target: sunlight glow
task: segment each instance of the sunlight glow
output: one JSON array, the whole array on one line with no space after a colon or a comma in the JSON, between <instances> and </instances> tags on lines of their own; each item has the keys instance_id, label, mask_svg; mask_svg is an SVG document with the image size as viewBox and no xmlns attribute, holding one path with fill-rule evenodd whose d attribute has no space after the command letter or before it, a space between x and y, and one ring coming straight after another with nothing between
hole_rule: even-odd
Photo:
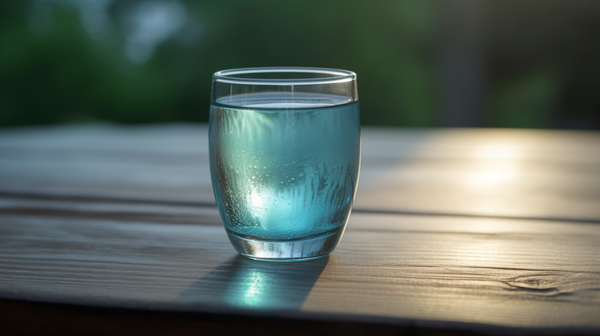
<instances>
[{"instance_id":1,"label":"sunlight glow","mask_svg":"<svg viewBox=\"0 0 600 336\"><path fill-rule=\"evenodd\" d=\"M519 158L522 156L522 152L519 149L517 144L509 143L499 143L495 144L486 144L478 148L476 154L480 159L497 161L500 160L514 160Z\"/></svg>"},{"instance_id":2,"label":"sunlight glow","mask_svg":"<svg viewBox=\"0 0 600 336\"><path fill-rule=\"evenodd\" d=\"M476 155L477 159L476 162L480 167L474 175L469 177L468 181L468 185L475 188L488 188L495 187L512 180L516 177L519 170L519 160L522 154L516 144L486 144L477 149Z\"/></svg>"},{"instance_id":3,"label":"sunlight glow","mask_svg":"<svg viewBox=\"0 0 600 336\"><path fill-rule=\"evenodd\" d=\"M511 180L516 174L512 166L508 165L496 167L489 170L480 172L471 177L470 181L470 185L476 187L492 187Z\"/></svg>"},{"instance_id":4,"label":"sunlight glow","mask_svg":"<svg viewBox=\"0 0 600 336\"><path fill-rule=\"evenodd\" d=\"M243 306L250 307L259 307L264 304L266 293L268 293L268 283L269 283L265 277L265 275L260 272L252 271L249 276L247 287L244 291L242 299L239 303Z\"/></svg>"},{"instance_id":5,"label":"sunlight glow","mask_svg":"<svg viewBox=\"0 0 600 336\"><path fill-rule=\"evenodd\" d=\"M254 191L253 189L250 196L251 200L251 205L255 208L262 208L264 205L264 201L262 197L258 191L254 189Z\"/></svg>"}]
</instances>

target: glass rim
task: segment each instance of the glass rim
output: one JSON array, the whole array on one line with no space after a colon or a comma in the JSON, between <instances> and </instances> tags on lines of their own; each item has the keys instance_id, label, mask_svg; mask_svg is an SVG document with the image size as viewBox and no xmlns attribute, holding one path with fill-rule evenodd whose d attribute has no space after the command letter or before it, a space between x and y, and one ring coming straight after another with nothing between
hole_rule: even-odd
<instances>
[{"instance_id":1,"label":"glass rim","mask_svg":"<svg viewBox=\"0 0 600 336\"><path fill-rule=\"evenodd\" d=\"M307 67L252 67L248 68L238 68L219 71L213 74L213 80L217 82L232 84L253 85L304 85L333 84L342 83L356 80L356 75L353 71L331 68ZM260 74L263 73L288 73L321 74L331 75L333 77L297 78L271 78L267 79L263 78L239 77L234 77L237 75Z\"/></svg>"}]
</instances>

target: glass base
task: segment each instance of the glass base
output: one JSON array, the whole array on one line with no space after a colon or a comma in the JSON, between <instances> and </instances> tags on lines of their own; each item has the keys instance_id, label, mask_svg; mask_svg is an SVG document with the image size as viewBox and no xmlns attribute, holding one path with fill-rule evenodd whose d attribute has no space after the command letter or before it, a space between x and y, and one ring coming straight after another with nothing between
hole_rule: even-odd
<instances>
[{"instance_id":1,"label":"glass base","mask_svg":"<svg viewBox=\"0 0 600 336\"><path fill-rule=\"evenodd\" d=\"M312 260L326 256L336 248L343 234L343 228L316 236L300 240L278 241L260 240L248 237L243 237L231 232L227 232L230 240L235 249L243 256L254 260L276 262L296 262Z\"/></svg>"}]
</instances>

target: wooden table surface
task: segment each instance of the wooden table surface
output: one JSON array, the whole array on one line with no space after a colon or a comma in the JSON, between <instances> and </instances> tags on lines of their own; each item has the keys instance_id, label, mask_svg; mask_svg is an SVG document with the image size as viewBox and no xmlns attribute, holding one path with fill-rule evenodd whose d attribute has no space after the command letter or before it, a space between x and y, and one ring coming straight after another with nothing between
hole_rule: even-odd
<instances>
[{"instance_id":1,"label":"wooden table surface","mask_svg":"<svg viewBox=\"0 0 600 336\"><path fill-rule=\"evenodd\" d=\"M427 130L364 128L361 173L354 209L341 244L330 257L303 263L284 264L249 261L237 255L228 241L214 202L208 166L207 126L181 124L131 127L102 125L39 127L0 130L0 320L3 326L24 333L56 329L64 332L163 333L198 334L198 328L214 328L222 334L237 333L242 326L248 335L278 333L288 328L299 333L333 334L337 331L424 334L600 334L600 133L588 132L477 129Z\"/></svg>"}]
</instances>

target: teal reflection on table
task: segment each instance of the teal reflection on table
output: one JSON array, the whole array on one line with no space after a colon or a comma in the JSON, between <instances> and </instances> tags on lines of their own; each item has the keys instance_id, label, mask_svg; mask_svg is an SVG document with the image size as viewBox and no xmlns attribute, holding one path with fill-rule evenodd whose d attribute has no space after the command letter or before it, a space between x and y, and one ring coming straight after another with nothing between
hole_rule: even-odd
<instances>
[{"instance_id":1,"label":"teal reflection on table","mask_svg":"<svg viewBox=\"0 0 600 336\"><path fill-rule=\"evenodd\" d=\"M262 310L296 310L300 309L328 262L328 257L315 260L297 263L275 263L250 260L240 256L236 256L218 266L212 271L192 284L174 300L181 302L204 304L215 304L232 308Z\"/></svg>"},{"instance_id":2,"label":"teal reflection on table","mask_svg":"<svg viewBox=\"0 0 600 336\"><path fill-rule=\"evenodd\" d=\"M231 294L225 296L228 303L234 305L239 305L249 307L262 307L272 305L268 302L271 297L267 294L271 288L271 274L265 273L251 269L252 270L246 270L244 277L248 277L245 281L235 286L231 286L230 290Z\"/></svg>"}]
</instances>

